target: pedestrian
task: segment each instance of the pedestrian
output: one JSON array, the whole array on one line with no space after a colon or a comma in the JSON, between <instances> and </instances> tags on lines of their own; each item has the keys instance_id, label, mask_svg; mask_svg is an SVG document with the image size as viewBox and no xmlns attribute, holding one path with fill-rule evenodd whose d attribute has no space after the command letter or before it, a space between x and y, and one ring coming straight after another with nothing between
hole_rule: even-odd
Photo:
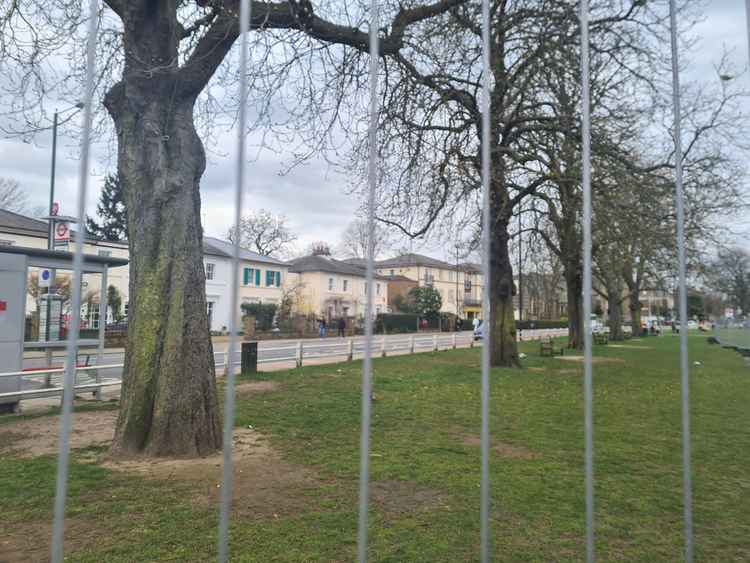
<instances>
[{"instance_id":1,"label":"pedestrian","mask_svg":"<svg viewBox=\"0 0 750 563\"><path fill-rule=\"evenodd\" d=\"M321 317L319 320L319 336L320 338L324 338L326 333L326 323L325 319Z\"/></svg>"},{"instance_id":2,"label":"pedestrian","mask_svg":"<svg viewBox=\"0 0 750 563\"><path fill-rule=\"evenodd\" d=\"M338 336L341 337L345 337L346 322L344 318L342 317L341 317L338 322Z\"/></svg>"},{"instance_id":3,"label":"pedestrian","mask_svg":"<svg viewBox=\"0 0 750 563\"><path fill-rule=\"evenodd\" d=\"M478 316L474 316L472 323L473 329L475 331L476 331L480 324L480 320L479 320Z\"/></svg>"}]
</instances>

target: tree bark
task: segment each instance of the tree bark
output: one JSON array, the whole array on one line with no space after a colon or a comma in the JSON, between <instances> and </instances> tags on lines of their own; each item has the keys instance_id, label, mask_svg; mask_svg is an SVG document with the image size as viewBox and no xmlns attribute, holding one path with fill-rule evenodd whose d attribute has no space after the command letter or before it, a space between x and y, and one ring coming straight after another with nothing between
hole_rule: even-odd
<instances>
[{"instance_id":1,"label":"tree bark","mask_svg":"<svg viewBox=\"0 0 750 563\"><path fill-rule=\"evenodd\" d=\"M618 294L613 288L614 293L609 293L609 295L614 295L617 297L608 299L608 306L609 312L608 317L609 339L613 341L620 341L624 339L622 326L623 322L622 303L619 292Z\"/></svg>"},{"instance_id":2,"label":"tree bark","mask_svg":"<svg viewBox=\"0 0 750 563\"><path fill-rule=\"evenodd\" d=\"M112 450L117 455L144 454L154 456L203 456L221 448L221 429L206 301L200 217L199 179L205 169L205 156L202 145L193 126L192 103L171 107L160 100L153 100L139 118L123 114L117 121L119 136L119 172L129 209L130 295L128 335L120 410Z\"/></svg>"},{"instance_id":3,"label":"tree bark","mask_svg":"<svg viewBox=\"0 0 750 563\"><path fill-rule=\"evenodd\" d=\"M130 256L130 292L128 334L120 409L111 453L119 457L136 455L192 457L207 455L219 449L222 443L221 426L205 292L199 183L206 166L204 148L194 126L195 89L184 89L184 80L175 64L177 53L174 11L167 3L132 3L123 9L125 51L129 53L121 81L108 92L104 103L116 125L118 140L118 173L128 211L128 233Z\"/></svg>"},{"instance_id":4,"label":"tree bark","mask_svg":"<svg viewBox=\"0 0 750 563\"><path fill-rule=\"evenodd\" d=\"M564 275L566 283L568 324L568 348L578 350L583 349L584 343L583 293L583 281L582 266L577 254L574 256L567 256L563 263L564 267Z\"/></svg>"},{"instance_id":5,"label":"tree bark","mask_svg":"<svg viewBox=\"0 0 750 563\"><path fill-rule=\"evenodd\" d=\"M640 334L641 330L641 305L639 299L640 290L631 288L629 291L629 309L631 317L631 328L633 336Z\"/></svg>"},{"instance_id":6,"label":"tree bark","mask_svg":"<svg viewBox=\"0 0 750 563\"><path fill-rule=\"evenodd\" d=\"M492 330L491 357L491 365L497 367L520 367L517 347L513 297L515 293L515 286L513 280L513 269L509 251L509 224L512 213L507 201L507 194L504 184L505 180L502 162L498 160L493 163L494 171L491 186L490 213L491 219L490 242L490 269L491 275L490 314Z\"/></svg>"}]
</instances>

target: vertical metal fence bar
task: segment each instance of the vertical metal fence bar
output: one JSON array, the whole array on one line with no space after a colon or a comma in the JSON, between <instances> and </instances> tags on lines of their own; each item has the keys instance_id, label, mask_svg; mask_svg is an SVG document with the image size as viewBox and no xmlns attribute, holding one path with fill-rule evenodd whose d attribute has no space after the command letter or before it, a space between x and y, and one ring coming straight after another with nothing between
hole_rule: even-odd
<instances>
[{"instance_id":1,"label":"vertical metal fence bar","mask_svg":"<svg viewBox=\"0 0 750 563\"><path fill-rule=\"evenodd\" d=\"M491 286L491 269L490 265L491 245L490 184L491 177L490 156L490 86L491 63L490 54L490 15L489 0L483 0L482 5L482 94L481 149L483 202L482 217L482 266L484 282L483 294L484 328L482 333L483 341L481 356L481 472L480 495L480 558L483 563L490 562L490 531L489 527L490 511L490 490L489 467L490 444L489 427L490 377L490 360L493 325L490 300Z\"/></svg>"},{"instance_id":2,"label":"vertical metal fence bar","mask_svg":"<svg viewBox=\"0 0 750 563\"><path fill-rule=\"evenodd\" d=\"M373 329L372 317L374 293L374 241L375 219L375 193L377 182L377 129L379 105L378 95L379 43L378 29L379 25L378 0L372 0L370 4L371 19L369 28L370 50L370 95L369 152L367 226L368 236L366 278L366 303L364 356L362 376L360 462L358 533L358 562L363 563L367 561L368 537L370 424L371 420L371 408Z\"/></svg>"},{"instance_id":3,"label":"vertical metal fence bar","mask_svg":"<svg viewBox=\"0 0 750 563\"><path fill-rule=\"evenodd\" d=\"M684 214L684 200L682 158L680 80L679 73L678 43L675 0L670 0L670 24L673 90L676 201L679 278L680 349L682 416L683 448L683 504L685 561L689 563L693 562L692 484L691 465L691 442L689 396L689 377L687 319L687 301Z\"/></svg>"},{"instance_id":4,"label":"vertical metal fence bar","mask_svg":"<svg viewBox=\"0 0 750 563\"><path fill-rule=\"evenodd\" d=\"M68 333L67 352L64 376L64 387L58 449L58 458L52 539L51 544L51 562L61 563L63 559L63 542L65 509L69 463L70 439L78 341L80 330L81 286L83 266L83 254L85 238L85 211L89 169L91 126L98 16L98 0L90 0L89 4L86 69L84 103L83 128L81 143L81 158L79 164L79 177L77 215L78 230L75 237L73 285L71 308L70 329Z\"/></svg>"},{"instance_id":5,"label":"vertical metal fence bar","mask_svg":"<svg viewBox=\"0 0 750 563\"><path fill-rule=\"evenodd\" d=\"M585 450L584 454L586 522L586 560L591 563L595 560L594 529L593 450L592 340L591 325L592 295L592 237L591 228L592 206L591 181L590 82L589 21L589 0L582 0L580 6L581 44L582 120L582 166L583 210L583 277L584 353L584 430Z\"/></svg>"},{"instance_id":6,"label":"vertical metal fence bar","mask_svg":"<svg viewBox=\"0 0 750 563\"><path fill-rule=\"evenodd\" d=\"M240 58L239 73L240 102L237 129L237 147L234 228L235 237L233 250L229 329L230 333L230 341L228 351L225 392L223 440L223 472L220 505L218 544L218 558L221 563L225 563L229 556L229 530L233 485L232 441L235 410L235 379L236 353L238 341L237 330L237 314L239 310L240 248L240 229L245 179L245 132L248 100L247 85L248 44L250 13L250 0L240 0Z\"/></svg>"}]
</instances>

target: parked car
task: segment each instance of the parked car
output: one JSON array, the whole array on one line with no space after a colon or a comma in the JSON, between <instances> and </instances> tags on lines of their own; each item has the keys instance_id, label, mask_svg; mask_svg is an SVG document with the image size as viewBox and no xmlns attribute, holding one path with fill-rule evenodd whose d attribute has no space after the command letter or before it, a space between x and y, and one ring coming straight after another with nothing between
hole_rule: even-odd
<instances>
[{"instance_id":1,"label":"parked car","mask_svg":"<svg viewBox=\"0 0 750 563\"><path fill-rule=\"evenodd\" d=\"M688 329L691 330L695 330L699 328L699 324L697 321L693 320L689 320L687 324Z\"/></svg>"},{"instance_id":2,"label":"parked car","mask_svg":"<svg viewBox=\"0 0 750 563\"><path fill-rule=\"evenodd\" d=\"M474 341L482 340L484 337L484 323L480 322L476 329L474 329L473 333L473 337Z\"/></svg>"}]
</instances>

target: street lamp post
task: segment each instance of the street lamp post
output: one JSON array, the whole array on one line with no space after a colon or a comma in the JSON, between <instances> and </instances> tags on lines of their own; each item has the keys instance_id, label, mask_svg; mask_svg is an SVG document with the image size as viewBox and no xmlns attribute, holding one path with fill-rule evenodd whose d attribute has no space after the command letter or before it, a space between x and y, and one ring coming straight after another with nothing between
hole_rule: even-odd
<instances>
[{"instance_id":1,"label":"street lamp post","mask_svg":"<svg viewBox=\"0 0 750 563\"><path fill-rule=\"evenodd\" d=\"M80 102L59 113L56 109L53 116L52 135L52 146L50 180L48 240L48 250L54 250L55 246L55 241L54 241L57 211L55 208L55 188L56 166L57 136L60 114L72 110L79 110L83 108L84 104ZM56 291L56 270L51 268L50 275L49 284L47 288L46 321L45 340L48 344L51 336L51 320L52 296ZM52 349L47 345L45 356L47 367L52 367ZM51 374L45 375L45 387L51 387ZM72 114L68 119L73 118Z\"/></svg>"}]
</instances>

